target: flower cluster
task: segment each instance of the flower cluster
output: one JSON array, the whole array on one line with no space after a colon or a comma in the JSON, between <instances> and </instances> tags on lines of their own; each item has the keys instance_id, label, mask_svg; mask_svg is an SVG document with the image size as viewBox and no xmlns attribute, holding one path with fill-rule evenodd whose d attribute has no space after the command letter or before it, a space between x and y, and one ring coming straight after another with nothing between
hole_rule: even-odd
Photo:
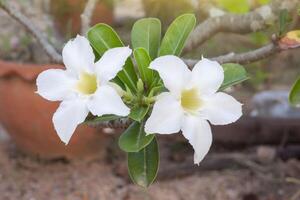
<instances>
[{"instance_id":1,"label":"flower cluster","mask_svg":"<svg viewBox=\"0 0 300 200\"><path fill-rule=\"evenodd\" d=\"M197 63L191 72L186 65L179 57L168 55L157 58L151 62L149 68L157 71L168 91L158 95L154 104L152 112L145 125L145 130L147 134L170 134L179 132L181 130L184 137L188 140L195 150L194 162L198 164L204 157L207 153L212 143L212 134L208 121L215 125L222 125L234 122L242 115L242 105L232 97L218 90L223 82L224 76L223 68L216 62L204 58ZM43 72L37 77L37 91L41 96L50 101L63 101L53 116L53 124L61 140L67 145L77 126L84 121L90 112L95 116L101 116L107 114L112 114L120 116L127 116L130 112L130 108L124 103L113 82L110 82L122 68L132 51L129 47L112 48L104 53L100 60L94 63L95 57L91 46L86 38L78 35L74 40L68 42L63 49L63 61L67 70L55 69L50 69Z\"/></svg>"},{"instance_id":2,"label":"flower cluster","mask_svg":"<svg viewBox=\"0 0 300 200\"><path fill-rule=\"evenodd\" d=\"M98 24L89 30L86 38L79 35L64 46L62 54L65 70L59 69L50 69L43 72L37 77L37 93L49 101L61 101L61 104L53 116L54 127L59 137L65 144L69 142L77 126L86 121L104 121L122 118L128 118L134 122L125 130L119 138L119 147L128 154L128 165L130 176L136 184L147 187L155 180L159 163L159 152L155 134L171 134L181 132L194 149L194 163L198 164L205 156L209 150L212 143L212 135L210 125L224 125L234 122L242 116L242 105L231 96L222 92L225 88L241 82L248 78L246 72L243 67L237 64L229 64L221 66L218 62L203 58L190 70L183 60L178 57L183 49L184 44L196 23L196 17L192 14L185 14L175 19L166 32L161 41L161 25L159 19L149 18L138 20L133 26L131 36L131 48L124 46L120 38L112 28L105 24Z\"/></svg>"}]
</instances>

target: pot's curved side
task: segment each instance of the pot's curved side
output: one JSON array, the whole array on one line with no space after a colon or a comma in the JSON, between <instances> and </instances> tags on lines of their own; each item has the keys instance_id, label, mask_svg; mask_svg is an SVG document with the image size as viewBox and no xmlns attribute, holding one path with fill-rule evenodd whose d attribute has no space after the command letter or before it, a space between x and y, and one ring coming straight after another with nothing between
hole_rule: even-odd
<instances>
[{"instance_id":1,"label":"pot's curved side","mask_svg":"<svg viewBox=\"0 0 300 200\"><path fill-rule=\"evenodd\" d=\"M52 158L65 157L69 158L82 157L87 157L104 154L105 148L107 142L105 134L97 132L95 129L82 125L78 127L70 142L70 144L66 146L60 141L54 129L52 122L52 116L58 106L58 102L50 102L45 100L35 93L36 89L35 80L38 74L42 71L48 68L53 68L53 66L44 67L33 65L15 65L12 63L1 62L0 63L0 121L6 129L19 148L25 152L33 155L37 155L43 158Z\"/></svg>"}]
</instances>

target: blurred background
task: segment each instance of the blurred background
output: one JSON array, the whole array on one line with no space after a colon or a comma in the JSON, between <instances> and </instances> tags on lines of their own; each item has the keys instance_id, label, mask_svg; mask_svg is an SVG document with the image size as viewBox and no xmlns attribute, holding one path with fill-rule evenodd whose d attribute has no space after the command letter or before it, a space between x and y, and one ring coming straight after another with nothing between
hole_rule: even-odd
<instances>
[{"instance_id":1,"label":"blurred background","mask_svg":"<svg viewBox=\"0 0 300 200\"><path fill-rule=\"evenodd\" d=\"M52 62L36 39L18 22L0 8L0 164L0 200L38 200L42 199L69 200L93 200L106 199L139 200L144 199L167 200L300 200L300 109L291 107L288 102L288 92L300 73L300 49L281 52L260 61L245 65L250 79L235 87L227 90L244 104L244 116L233 125L213 127L214 143L211 150L200 166L193 166L193 150L180 134L169 136L159 136L161 155L160 170L156 181L147 191L132 184L127 173L126 154L120 150L117 143L120 130L92 128L85 125L80 126L68 146L60 142L53 128L51 117L59 104L46 101L35 94L35 79L40 72L48 68L61 66ZM138 19L144 17L156 17L161 20L163 33L176 17L184 13L195 13L199 24L209 18L225 14L244 15L272 2L271 0L99 0L95 7L90 24L106 23L112 26L120 36L126 45L130 45L130 34L133 23ZM44 34L49 42L60 52L65 42L81 32L81 16L86 4L87 0L13 0L8 2L20 13L28 18L32 24ZM270 43L272 35L278 32L278 19L263 30L247 34L231 33L219 33L183 56L187 58L200 59L202 55L209 58L234 52L246 52ZM296 7L288 15L287 30L300 29L300 18Z\"/></svg>"}]
</instances>

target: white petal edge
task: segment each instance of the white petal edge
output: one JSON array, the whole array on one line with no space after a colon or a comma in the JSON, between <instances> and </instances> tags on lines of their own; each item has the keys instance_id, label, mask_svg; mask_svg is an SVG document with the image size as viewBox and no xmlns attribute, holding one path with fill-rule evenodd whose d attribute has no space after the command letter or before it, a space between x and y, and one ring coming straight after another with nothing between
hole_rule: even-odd
<instances>
[{"instance_id":1,"label":"white petal edge","mask_svg":"<svg viewBox=\"0 0 300 200\"><path fill-rule=\"evenodd\" d=\"M85 104L82 100L78 99L75 99L71 100L67 100L62 102L56 112L54 113L52 121L53 121L54 127L60 139L67 145L69 142L77 126L84 121L87 116L89 112Z\"/></svg>"},{"instance_id":2,"label":"white petal edge","mask_svg":"<svg viewBox=\"0 0 300 200\"><path fill-rule=\"evenodd\" d=\"M76 79L70 75L67 71L59 69L51 69L41 72L36 80L37 89L37 93L43 97L44 98L50 101L60 101L71 98L76 94L72 91L72 87L74 86Z\"/></svg>"},{"instance_id":3,"label":"white petal edge","mask_svg":"<svg viewBox=\"0 0 300 200\"><path fill-rule=\"evenodd\" d=\"M79 35L74 39L69 41L64 47L62 53L63 60L64 64L68 71L70 71L77 75L84 71L90 73L94 72L94 62L95 58L92 47L91 48L89 41L84 37Z\"/></svg>"},{"instance_id":4,"label":"white petal edge","mask_svg":"<svg viewBox=\"0 0 300 200\"><path fill-rule=\"evenodd\" d=\"M118 48L113 48L106 51L99 61L96 62L96 71L99 77L101 82L106 82L112 79L116 76L118 72L122 70L122 68L125 64L126 61L130 55L131 55L132 51L129 47L116 47Z\"/></svg>"},{"instance_id":5,"label":"white petal edge","mask_svg":"<svg viewBox=\"0 0 300 200\"><path fill-rule=\"evenodd\" d=\"M167 92L160 94L157 98L157 100L154 105L153 110L150 116L146 122L145 125L145 132L148 134L158 133L161 134L169 134L176 133L180 131L182 121L184 113L180 105L180 102L171 94L172 93Z\"/></svg>"},{"instance_id":6,"label":"white petal edge","mask_svg":"<svg viewBox=\"0 0 300 200\"><path fill-rule=\"evenodd\" d=\"M224 79L224 72L223 68L218 62L209 60L209 59L202 58L195 66L192 71L192 77L190 82L191 86L197 86L197 87L202 94L212 94L218 91L218 90L222 84Z\"/></svg>"},{"instance_id":7,"label":"white petal edge","mask_svg":"<svg viewBox=\"0 0 300 200\"><path fill-rule=\"evenodd\" d=\"M195 152L194 155L194 164L199 164L203 159L208 152L211 146L212 142L212 134L211 129L209 123L205 120L198 118L194 116L185 116L182 128L182 133L186 139L188 139L190 144L193 146Z\"/></svg>"},{"instance_id":8,"label":"white petal edge","mask_svg":"<svg viewBox=\"0 0 300 200\"><path fill-rule=\"evenodd\" d=\"M200 110L200 115L204 118L210 121L212 124L217 125L223 125L235 122L236 121L242 116L242 104L236 100L236 99L231 96L227 94L222 92L219 92L214 94L209 97L205 98L203 104L201 112Z\"/></svg>"},{"instance_id":9,"label":"white petal edge","mask_svg":"<svg viewBox=\"0 0 300 200\"><path fill-rule=\"evenodd\" d=\"M176 95L180 95L182 90L186 85L188 80L190 79L191 73L187 66L179 57L171 55L166 55L168 56L164 56L156 58L155 60L150 63L149 68L156 70L159 74L164 83L165 87L172 93Z\"/></svg>"},{"instance_id":10,"label":"white petal edge","mask_svg":"<svg viewBox=\"0 0 300 200\"><path fill-rule=\"evenodd\" d=\"M120 116L126 116L129 114L130 110L124 103L121 98L115 90L115 89L108 85L102 85L104 86L100 86L93 96L88 100L87 104L89 109L93 115L100 116L107 114L112 114Z\"/></svg>"}]
</instances>

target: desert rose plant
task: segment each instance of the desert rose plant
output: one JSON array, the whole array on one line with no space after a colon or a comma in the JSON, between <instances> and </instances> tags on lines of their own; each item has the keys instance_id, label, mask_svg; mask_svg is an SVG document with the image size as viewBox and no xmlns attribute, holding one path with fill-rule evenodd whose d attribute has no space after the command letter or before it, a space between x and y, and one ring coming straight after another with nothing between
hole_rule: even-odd
<instances>
[{"instance_id":1,"label":"desert rose plant","mask_svg":"<svg viewBox=\"0 0 300 200\"><path fill-rule=\"evenodd\" d=\"M196 20L194 14L185 14L176 18L167 29L166 33L161 38L161 23L159 19L153 18L140 19L134 23L131 33L131 44L124 44L110 25L99 23L87 31L87 37L78 35L64 46L61 56L55 50L37 30L28 25L25 17L15 12L4 0L0 0L0 6L9 14L25 26L38 40L52 59L64 63L66 69L50 69L43 72L37 77L37 94L50 101L62 101L53 118L54 127L60 139L67 145L70 140L77 126L82 123L114 127L119 126L126 127L125 131L119 137L119 147L128 154L128 170L133 182L146 188L155 180L159 166L159 150L156 138L158 134L171 134L181 132L194 149L194 163L199 164L208 152L213 140L210 124L215 125L224 125L235 122L242 116L242 104L223 91L227 88L240 83L249 78L245 69L241 64L256 61L281 51L300 47L300 30L294 30L286 33L287 9L278 10L282 2L276 0L274 3L245 14L243 24L239 20L241 16L228 14L210 18L198 25L194 31ZM210 59L202 57L198 60L183 59L179 57L183 51L190 51L214 34L223 30L231 32L250 32L261 28L252 26L252 19L256 19L256 25L269 23L273 8L278 13L279 31L273 37L271 43L260 48L246 53L224 55ZM290 102L297 107L300 103L300 81L296 80L290 94ZM289 10L298 2L291 0ZM85 9L84 13L89 14L89 9ZM91 4L97 2L92 0L87 5ZM82 35L86 34L84 29Z\"/></svg>"},{"instance_id":2,"label":"desert rose plant","mask_svg":"<svg viewBox=\"0 0 300 200\"><path fill-rule=\"evenodd\" d=\"M185 14L177 18L170 26L161 42L161 24L158 19L150 18L138 20L134 25L132 31L132 49L128 46L124 46L116 32L109 26L105 24L99 24L91 28L88 33L88 38L79 35L67 43L63 49L62 56L66 70L50 69L43 72L37 77L37 93L46 99L52 101L62 101L53 118L53 123L59 137L67 145L77 126L81 123L85 122L89 113L94 117L88 121L98 121L115 120L126 117L133 121L119 138L119 145L121 149L128 153L128 165L130 175L134 182L143 186L148 186L153 182L157 173L159 161L159 151L155 134L171 134L181 131L184 136L194 148L194 163L199 164L209 150L212 142L212 135L209 122L216 125L222 125L234 122L242 116L242 104L229 95L221 92L226 88L247 79L246 72L242 66L236 66L226 65L222 67L218 62L203 58L196 63L192 70L178 57L183 49L186 40L196 24L196 20L194 14Z\"/></svg>"}]
</instances>

